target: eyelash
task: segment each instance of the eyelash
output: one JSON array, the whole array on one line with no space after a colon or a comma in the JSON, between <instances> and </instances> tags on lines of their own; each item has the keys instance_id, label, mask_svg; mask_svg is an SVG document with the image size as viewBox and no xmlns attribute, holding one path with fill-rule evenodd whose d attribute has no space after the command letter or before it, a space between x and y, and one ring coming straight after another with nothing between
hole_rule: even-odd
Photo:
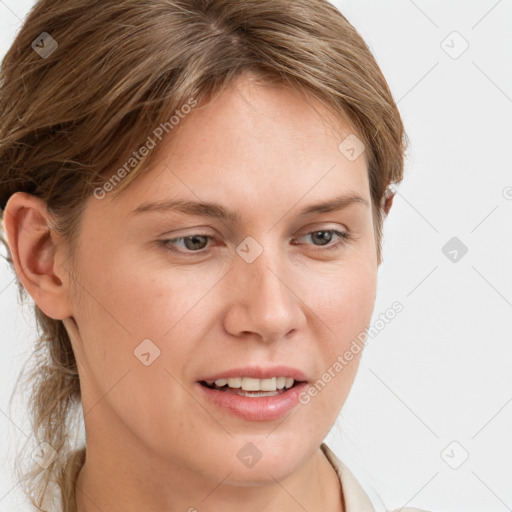
<instances>
[{"instance_id":1,"label":"eyelash","mask_svg":"<svg viewBox=\"0 0 512 512\"><path fill-rule=\"evenodd\" d=\"M328 251L338 249L344 246L350 241L352 240L352 235L347 232L333 229L324 229L320 230L315 230L300 236L302 237L323 232L328 232L337 235L340 239L337 243L324 246L316 246L321 251ZM168 251L188 256L201 255L209 252L209 249L198 251L191 251L185 252L174 248L170 243L188 238L197 237L204 237L209 239L213 239L213 237L207 234L201 233L196 233L191 235L169 239L161 240L159 241L164 247Z\"/></svg>"}]
</instances>

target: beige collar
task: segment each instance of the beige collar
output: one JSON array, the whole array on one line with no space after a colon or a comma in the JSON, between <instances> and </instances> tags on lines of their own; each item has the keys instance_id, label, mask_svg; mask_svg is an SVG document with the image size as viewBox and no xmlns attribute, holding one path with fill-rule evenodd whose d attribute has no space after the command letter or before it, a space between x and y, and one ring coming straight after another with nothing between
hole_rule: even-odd
<instances>
[{"instance_id":1,"label":"beige collar","mask_svg":"<svg viewBox=\"0 0 512 512\"><path fill-rule=\"evenodd\" d=\"M338 458L329 448L325 443L322 443L321 448L338 475L342 489L342 498L344 501L345 512L376 512L370 499L353 474Z\"/></svg>"},{"instance_id":2,"label":"beige collar","mask_svg":"<svg viewBox=\"0 0 512 512\"><path fill-rule=\"evenodd\" d=\"M340 480L342 491L342 499L344 503L344 507L345 512L376 512L370 499L353 474L329 448L325 443L322 443L321 448L329 461L335 470ZM412 508L401 508L394 512L429 512L422 509Z\"/></svg>"}]
</instances>

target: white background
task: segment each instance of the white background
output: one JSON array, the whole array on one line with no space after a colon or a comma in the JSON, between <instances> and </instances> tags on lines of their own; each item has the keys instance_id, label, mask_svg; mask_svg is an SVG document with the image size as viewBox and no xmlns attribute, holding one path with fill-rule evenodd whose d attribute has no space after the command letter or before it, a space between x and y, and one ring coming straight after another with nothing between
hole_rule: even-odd
<instances>
[{"instance_id":1,"label":"white background","mask_svg":"<svg viewBox=\"0 0 512 512\"><path fill-rule=\"evenodd\" d=\"M512 337L510 329L512 309L512 0L449 1L417 0L354 0L334 2L370 45L386 77L403 116L410 143L404 182L399 187L385 228L384 261L379 271L379 284L374 320L398 299L405 309L368 343L354 387L327 443L358 477L381 511L379 495L388 507L416 506L435 512L463 511L496 512L512 510ZM23 437L19 429L28 431L24 410L7 408L12 386L36 336L30 307L19 308L13 277L2 259L0 273L0 511L27 510L18 506L17 486L9 466L15 440ZM3 56L33 2L22 0L0 0L0 52ZM468 252L453 263L441 249L454 236L467 246ZM466 452L470 456L457 470L453 467ZM466 40L470 47L459 57Z\"/></svg>"}]
</instances>

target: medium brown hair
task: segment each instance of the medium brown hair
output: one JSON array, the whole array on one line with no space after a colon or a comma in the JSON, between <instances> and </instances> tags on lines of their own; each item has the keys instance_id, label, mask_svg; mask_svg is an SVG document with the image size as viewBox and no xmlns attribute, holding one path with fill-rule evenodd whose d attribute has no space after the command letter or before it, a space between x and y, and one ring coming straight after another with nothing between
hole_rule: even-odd
<instances>
[{"instance_id":1,"label":"medium brown hair","mask_svg":"<svg viewBox=\"0 0 512 512\"><path fill-rule=\"evenodd\" d=\"M32 9L2 63L0 81L0 209L14 192L23 191L43 199L56 221L54 227L69 243L71 256L79 233L79 223L86 199L141 147L157 126L165 123L192 98L199 101L221 90L243 72L250 71L267 80L277 81L318 99L351 127L365 144L378 263L381 259L383 203L388 185L402 181L406 137L400 115L384 77L368 46L347 19L327 0L40 0ZM85 446L73 450L69 417L80 408L80 381L70 340L62 321L49 318L34 303L34 313L40 333L31 359L33 368L26 380L33 388L28 405L37 442L48 442L60 455L46 470L36 465L24 475L26 492L37 509L41 511L47 485L54 480L61 492L64 512L74 512L76 479L85 459ZM118 194L150 167L158 151L152 151L134 166L114 190ZM50 40L40 41L46 31L58 45L51 55L41 56L35 48L48 47ZM23 287L17 279L18 291L23 298Z\"/></svg>"}]
</instances>

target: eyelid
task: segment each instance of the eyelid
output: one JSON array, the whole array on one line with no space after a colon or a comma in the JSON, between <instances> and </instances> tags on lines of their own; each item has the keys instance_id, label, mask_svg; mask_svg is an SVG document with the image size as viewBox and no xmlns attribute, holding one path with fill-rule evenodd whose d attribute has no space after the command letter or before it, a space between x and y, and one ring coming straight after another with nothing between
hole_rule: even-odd
<instances>
[{"instance_id":1,"label":"eyelid","mask_svg":"<svg viewBox=\"0 0 512 512\"><path fill-rule=\"evenodd\" d=\"M299 231L299 233L309 234L320 231L337 231L348 232L349 230L344 225L334 224L334 225L322 223L314 223L316 224L309 225ZM295 236L300 236L299 234Z\"/></svg>"},{"instance_id":2,"label":"eyelid","mask_svg":"<svg viewBox=\"0 0 512 512\"><path fill-rule=\"evenodd\" d=\"M325 231L331 232L340 239L336 242L325 245L316 246L312 244L304 244L313 247L315 252L325 252L331 250L339 249L353 240L353 236L348 229L344 227L340 229L339 226L334 227L330 226L313 226L304 230L298 235L292 237L291 240L294 241L299 238L320 232ZM189 234L185 234L171 238L159 240L159 242L167 251L186 256L196 256L208 254L212 250L208 248L197 251L189 250L179 250L174 248L169 242L174 242L195 236L204 237L211 240L215 240L215 235L211 235L200 231L196 231Z\"/></svg>"}]
</instances>

